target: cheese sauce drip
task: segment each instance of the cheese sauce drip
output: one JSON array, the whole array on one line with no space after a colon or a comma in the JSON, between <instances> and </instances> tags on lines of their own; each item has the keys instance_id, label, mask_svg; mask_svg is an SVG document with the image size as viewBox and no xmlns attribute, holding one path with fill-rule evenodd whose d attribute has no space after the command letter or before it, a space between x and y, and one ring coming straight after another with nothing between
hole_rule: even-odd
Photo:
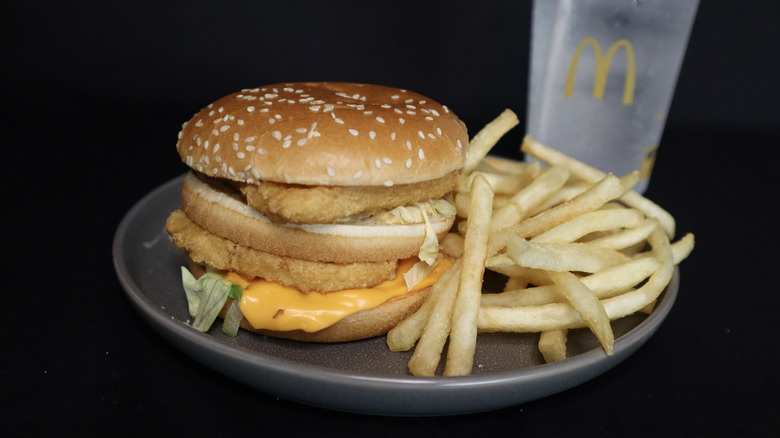
<instances>
[{"instance_id":1,"label":"cheese sauce drip","mask_svg":"<svg viewBox=\"0 0 780 438\"><path fill-rule=\"evenodd\" d=\"M395 278L381 283L371 288L351 289L322 294L318 293L304 293L298 290L261 279L256 279L248 281L233 273L229 273L225 279L244 287L239 308L246 319L255 329L266 329L278 331L287 331L299 329L308 332L315 332L325 328L352 314L379 306L389 299L409 293L403 275L410 270L417 260L412 258L399 262L398 269ZM413 287L412 291L417 291L432 286L449 266L451 262L445 258L424 278Z\"/></svg>"}]
</instances>

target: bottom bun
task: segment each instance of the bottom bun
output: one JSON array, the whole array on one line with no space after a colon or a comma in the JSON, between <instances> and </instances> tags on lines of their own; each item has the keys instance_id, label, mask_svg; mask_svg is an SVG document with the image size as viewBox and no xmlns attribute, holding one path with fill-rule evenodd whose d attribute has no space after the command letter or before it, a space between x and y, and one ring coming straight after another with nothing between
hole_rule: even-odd
<instances>
[{"instance_id":1,"label":"bottom bun","mask_svg":"<svg viewBox=\"0 0 780 438\"><path fill-rule=\"evenodd\" d=\"M374 308L361 311L348 316L332 325L316 332L306 332L302 330L280 331L256 329L243 317L240 323L240 328L248 331L267 336L304 342L327 343L335 343L359 340L384 335L399 323L418 310L430 293L431 287L429 287L393 298ZM195 277L199 277L207 271L202 265L189 261L190 269ZM223 319L232 300L232 299L229 299L218 316Z\"/></svg>"}]
</instances>

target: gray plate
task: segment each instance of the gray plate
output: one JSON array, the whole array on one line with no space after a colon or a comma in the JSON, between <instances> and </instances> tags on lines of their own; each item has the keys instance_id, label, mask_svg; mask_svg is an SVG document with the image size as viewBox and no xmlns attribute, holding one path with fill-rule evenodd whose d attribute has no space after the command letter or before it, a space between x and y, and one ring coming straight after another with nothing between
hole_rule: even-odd
<instances>
[{"instance_id":1,"label":"gray plate","mask_svg":"<svg viewBox=\"0 0 780 438\"><path fill-rule=\"evenodd\" d=\"M206 335L191 329L186 323L189 319L184 294L181 287L179 267L185 263L183 254L171 243L164 229L165 218L180 204L181 176L162 185L141 199L126 215L116 231L113 248L115 269L131 303L152 327L175 346L207 366L261 391L301 403L337 410L384 415L411 416L449 415L491 410L518 404L550 395L578 385L612 368L634 352L652 335L671 309L679 288L679 271L675 271L672 281L650 316L634 315L612 322L616 338L613 356L605 355L594 336L586 330L572 330L569 335L568 360L546 365L536 347L538 334L480 334L471 376L420 378L408 374L407 365L411 352L395 353L388 350L384 337L349 343L329 345L301 343L260 336L242 331L236 338L224 337L217 323Z\"/></svg>"}]
</instances>

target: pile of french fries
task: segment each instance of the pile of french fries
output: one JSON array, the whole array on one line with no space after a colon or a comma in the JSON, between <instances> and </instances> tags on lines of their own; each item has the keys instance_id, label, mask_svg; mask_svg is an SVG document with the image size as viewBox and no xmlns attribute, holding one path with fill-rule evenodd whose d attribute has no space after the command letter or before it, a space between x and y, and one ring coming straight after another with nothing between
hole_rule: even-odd
<instances>
[{"instance_id":1,"label":"pile of french fries","mask_svg":"<svg viewBox=\"0 0 780 438\"><path fill-rule=\"evenodd\" d=\"M472 138L455 200L460 222L440 243L443 252L455 260L434 286L429 297L419 310L388 333L387 342L392 351L415 350L408 364L411 374L419 376L435 376L446 344L445 376L469 375L472 371L478 332L540 333L538 348L548 363L566 359L567 330L586 327L594 334L608 356L613 352L614 338L610 321L639 312L651 312L655 302L671 280L675 266L689 255L694 245L694 236L690 233L673 243L675 219L662 208L632 190L638 179L638 171L621 177L602 172L525 136L521 150L540 161L522 162L487 155L500 138L519 123L517 116L507 109ZM504 291L482 291L482 283L486 268L507 277Z\"/></svg>"}]
</instances>

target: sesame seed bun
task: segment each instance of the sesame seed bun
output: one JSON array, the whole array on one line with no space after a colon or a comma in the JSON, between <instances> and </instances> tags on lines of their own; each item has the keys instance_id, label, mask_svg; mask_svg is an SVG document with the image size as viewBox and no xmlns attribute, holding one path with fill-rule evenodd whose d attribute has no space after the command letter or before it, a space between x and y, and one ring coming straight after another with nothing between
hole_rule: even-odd
<instances>
[{"instance_id":1,"label":"sesame seed bun","mask_svg":"<svg viewBox=\"0 0 780 438\"><path fill-rule=\"evenodd\" d=\"M188 166L207 175L251 184L256 180L309 185L375 186L414 183L442 177L462 167L468 138L465 125L446 107L415 92L383 86L345 83L311 82L276 84L245 90L225 96L199 111L181 130L177 147L180 155Z\"/></svg>"}]
</instances>

